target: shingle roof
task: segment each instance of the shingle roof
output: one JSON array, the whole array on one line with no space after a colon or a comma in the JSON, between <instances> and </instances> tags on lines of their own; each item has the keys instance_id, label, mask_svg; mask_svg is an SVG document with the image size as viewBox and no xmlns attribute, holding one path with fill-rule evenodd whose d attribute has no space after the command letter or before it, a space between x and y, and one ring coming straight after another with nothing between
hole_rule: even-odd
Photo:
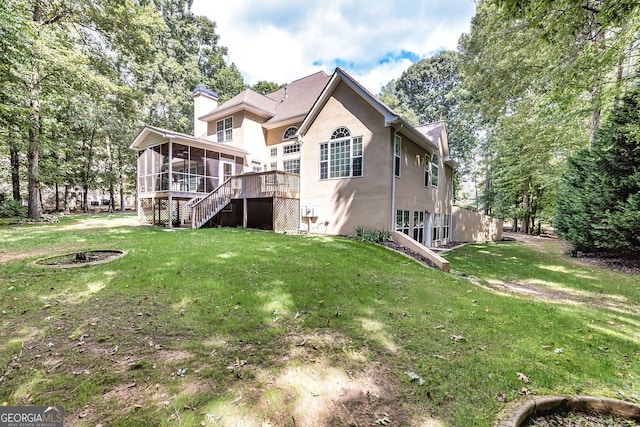
<instances>
[{"instance_id":1,"label":"shingle roof","mask_svg":"<svg viewBox=\"0 0 640 427\"><path fill-rule=\"evenodd\" d=\"M444 127L445 127L445 122L440 121L442 122L438 122L421 125L415 126L414 127L417 131L426 136L432 143L437 144L438 139L440 136Z\"/></svg>"},{"instance_id":2,"label":"shingle roof","mask_svg":"<svg viewBox=\"0 0 640 427\"><path fill-rule=\"evenodd\" d=\"M266 95L269 98L276 102L273 117L267 121L270 123L275 123L293 117L301 116L307 114L322 91L331 78L323 71L316 73L294 81L290 83L284 88Z\"/></svg>"},{"instance_id":3,"label":"shingle roof","mask_svg":"<svg viewBox=\"0 0 640 427\"><path fill-rule=\"evenodd\" d=\"M217 108L214 112L218 112L227 110L242 104L251 106L260 110L271 116L275 107L275 102L271 99L250 89L246 89Z\"/></svg>"},{"instance_id":4,"label":"shingle roof","mask_svg":"<svg viewBox=\"0 0 640 427\"><path fill-rule=\"evenodd\" d=\"M260 94L248 88L204 116L216 116L240 106L247 106L260 111L268 118L267 123L273 124L294 117L306 115L326 85L330 78L325 72L321 71L289 83L286 87L265 95Z\"/></svg>"}]
</instances>

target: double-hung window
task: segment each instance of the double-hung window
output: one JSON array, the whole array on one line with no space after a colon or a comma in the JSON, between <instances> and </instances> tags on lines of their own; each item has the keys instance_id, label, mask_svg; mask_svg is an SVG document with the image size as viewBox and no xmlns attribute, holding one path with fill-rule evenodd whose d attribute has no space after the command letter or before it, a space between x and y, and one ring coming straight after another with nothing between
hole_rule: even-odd
<instances>
[{"instance_id":1,"label":"double-hung window","mask_svg":"<svg viewBox=\"0 0 640 427\"><path fill-rule=\"evenodd\" d=\"M285 160L283 163L283 167L284 171L290 173L299 174L300 172L300 159L295 159L293 160Z\"/></svg>"},{"instance_id":2,"label":"double-hung window","mask_svg":"<svg viewBox=\"0 0 640 427\"><path fill-rule=\"evenodd\" d=\"M396 132L394 140L394 173L395 177L400 177L401 159L401 154L402 150L401 145L402 140L400 135Z\"/></svg>"},{"instance_id":3,"label":"double-hung window","mask_svg":"<svg viewBox=\"0 0 640 427\"><path fill-rule=\"evenodd\" d=\"M430 181L431 161L431 155L428 153L426 153L424 159L424 186L426 187L430 186Z\"/></svg>"},{"instance_id":4,"label":"double-hung window","mask_svg":"<svg viewBox=\"0 0 640 427\"><path fill-rule=\"evenodd\" d=\"M398 209L396 212L396 230L405 234L409 236L410 228L410 210L404 210Z\"/></svg>"},{"instance_id":5,"label":"double-hung window","mask_svg":"<svg viewBox=\"0 0 640 427\"><path fill-rule=\"evenodd\" d=\"M414 211L413 226L413 239L420 243L424 243L424 211Z\"/></svg>"},{"instance_id":6,"label":"double-hung window","mask_svg":"<svg viewBox=\"0 0 640 427\"><path fill-rule=\"evenodd\" d=\"M331 140L320 144L320 179L346 178L363 176L363 142L361 136L351 138L349 129L342 127L334 131Z\"/></svg>"},{"instance_id":7,"label":"double-hung window","mask_svg":"<svg viewBox=\"0 0 640 427\"><path fill-rule=\"evenodd\" d=\"M444 214L443 230L442 237L444 240L448 240L450 236L450 224L451 218L450 214Z\"/></svg>"},{"instance_id":8,"label":"double-hung window","mask_svg":"<svg viewBox=\"0 0 640 427\"><path fill-rule=\"evenodd\" d=\"M438 186L438 178L439 164L439 160L438 155L434 153L432 156L431 161L431 186L436 187Z\"/></svg>"},{"instance_id":9,"label":"double-hung window","mask_svg":"<svg viewBox=\"0 0 640 427\"><path fill-rule=\"evenodd\" d=\"M233 117L229 117L222 120L218 120L216 123L216 128L217 142L222 142L231 141L233 138Z\"/></svg>"},{"instance_id":10,"label":"double-hung window","mask_svg":"<svg viewBox=\"0 0 640 427\"><path fill-rule=\"evenodd\" d=\"M437 241L441 240L440 230L441 228L441 214L437 213L434 213L433 216L432 237L433 242L437 242Z\"/></svg>"}]
</instances>

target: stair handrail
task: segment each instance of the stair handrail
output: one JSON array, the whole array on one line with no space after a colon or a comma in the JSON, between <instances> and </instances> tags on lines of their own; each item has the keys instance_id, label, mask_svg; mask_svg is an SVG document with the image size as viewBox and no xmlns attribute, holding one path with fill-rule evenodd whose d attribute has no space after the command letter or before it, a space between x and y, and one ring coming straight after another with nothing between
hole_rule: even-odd
<instances>
[{"instance_id":1,"label":"stair handrail","mask_svg":"<svg viewBox=\"0 0 640 427\"><path fill-rule=\"evenodd\" d=\"M230 177L218 187L198 201L193 204L192 209L192 228L199 228L203 225L219 212L231 201L231 197L233 190L231 184L233 177Z\"/></svg>"},{"instance_id":2,"label":"stair handrail","mask_svg":"<svg viewBox=\"0 0 640 427\"><path fill-rule=\"evenodd\" d=\"M191 221L193 212L192 207L195 203L199 201L203 197L197 196L189 200L182 206L181 213L181 224L183 225L186 223Z\"/></svg>"}]
</instances>

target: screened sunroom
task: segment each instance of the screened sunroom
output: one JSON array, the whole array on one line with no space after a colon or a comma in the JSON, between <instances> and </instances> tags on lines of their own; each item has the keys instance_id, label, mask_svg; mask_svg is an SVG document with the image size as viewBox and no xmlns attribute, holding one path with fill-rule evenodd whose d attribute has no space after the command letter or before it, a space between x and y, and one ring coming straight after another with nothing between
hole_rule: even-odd
<instances>
[{"instance_id":1,"label":"screened sunroom","mask_svg":"<svg viewBox=\"0 0 640 427\"><path fill-rule=\"evenodd\" d=\"M231 176L241 175L245 171L246 152L236 148L203 140L154 127L146 126L131 144L131 148L138 151L137 170L138 212L142 224L177 226L183 224L189 205L217 188Z\"/></svg>"}]
</instances>

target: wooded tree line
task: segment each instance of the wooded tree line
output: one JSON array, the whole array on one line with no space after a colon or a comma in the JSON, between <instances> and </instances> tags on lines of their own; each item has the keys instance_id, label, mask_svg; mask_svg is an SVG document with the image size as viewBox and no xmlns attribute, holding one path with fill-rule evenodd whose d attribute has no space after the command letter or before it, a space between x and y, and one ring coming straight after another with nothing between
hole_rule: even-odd
<instances>
[{"instance_id":1,"label":"wooded tree line","mask_svg":"<svg viewBox=\"0 0 640 427\"><path fill-rule=\"evenodd\" d=\"M21 185L27 176L28 214L33 219L41 215L41 187L55 189L55 209L63 209L73 188L80 188L84 199L82 205L86 211L88 189L100 189L109 193L111 208L115 207L116 194L123 210L125 182L135 183L135 155L127 148L142 123L184 132L191 132L193 110L190 94L196 86L203 85L217 92L224 101L246 87L236 67L226 61L226 48L219 46L214 21L191 13L191 0L5 0L0 13L0 152L9 162L12 197L19 201L26 190Z\"/></svg>"},{"instance_id":2,"label":"wooded tree line","mask_svg":"<svg viewBox=\"0 0 640 427\"><path fill-rule=\"evenodd\" d=\"M414 124L446 120L452 154L460 165L460 195L479 211L510 220L525 233L537 231L543 223L557 225L560 232L575 236L578 228L599 228L601 235L640 234L630 209L637 208L635 199L594 203L582 195L597 184L604 192L624 181L624 190L609 192L630 199L639 178L631 167L637 159L639 132L628 130L634 123L620 121L637 102L640 26L640 2L629 0L479 0L470 32L461 37L457 51L445 51L415 64L381 90L380 98ZM88 189L98 188L108 192L113 206L117 195L122 204L124 182L134 182L135 158L127 147L142 122L190 134L192 123L191 91L200 84L228 99L246 87L236 67L226 61L226 49L219 45L214 21L191 13L191 0L6 0L0 11L0 156L7 160L14 199L19 200L26 190L20 186L26 175L30 217L40 216L40 187L55 188L56 209L64 209L71 188L80 188L86 200ZM612 152L629 152L624 168L611 166ZM281 86L270 82L260 82L253 87L263 94ZM632 229L612 231L617 219L624 218ZM586 176L586 172L612 173L608 181ZM597 226L586 206L603 213ZM585 208L576 221L574 195ZM595 239L592 234L577 243Z\"/></svg>"},{"instance_id":3,"label":"wooded tree line","mask_svg":"<svg viewBox=\"0 0 640 427\"><path fill-rule=\"evenodd\" d=\"M465 198L478 210L513 222L515 228L527 233L539 232L542 224L555 225L565 237L582 236L580 241L571 240L581 248L615 248L614 240L630 234L640 235L637 164L640 147L639 124L629 120L621 124L620 109L626 109L625 117L632 117L628 110L638 107L640 43L640 2L628 0L483 0L478 2L470 32L461 37L457 51L440 53L413 65L399 78L384 87L381 96L388 104L414 113L416 122L446 120L450 134L450 145L467 183ZM607 165L608 178L591 176L587 186L585 175L577 178L575 169L579 166L586 172L604 174L604 169L585 165ZM577 224L574 210L577 206L571 197L581 197L584 208ZM594 240L593 228L600 230L595 235L609 235L609 243L585 244ZM625 135L623 146L612 148L613 135ZM634 244L625 243L616 247L640 251L637 237ZM601 198L604 194L616 196L594 203L594 197ZM598 186L598 195L581 196ZM624 229L615 229L615 223L624 219ZM598 163L606 151L609 161ZM614 155L621 150L630 154L626 156ZM625 130L612 130L621 125Z\"/></svg>"}]
</instances>

